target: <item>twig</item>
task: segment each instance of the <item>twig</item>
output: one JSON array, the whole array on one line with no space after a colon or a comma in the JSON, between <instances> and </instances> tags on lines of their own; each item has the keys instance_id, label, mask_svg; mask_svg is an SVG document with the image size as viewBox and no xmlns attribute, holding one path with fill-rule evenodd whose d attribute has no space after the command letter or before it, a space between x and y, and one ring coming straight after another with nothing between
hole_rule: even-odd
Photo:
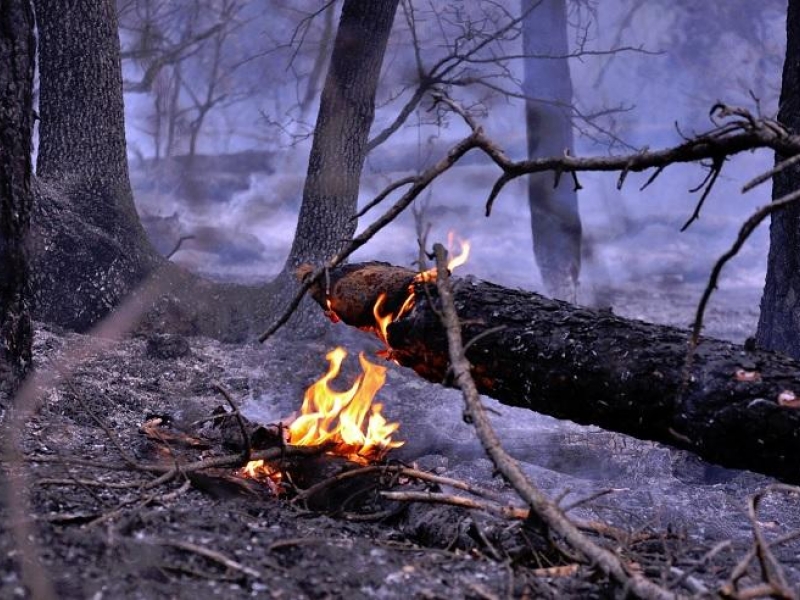
<instances>
[{"instance_id":1,"label":"twig","mask_svg":"<svg viewBox=\"0 0 800 600\"><path fill-rule=\"evenodd\" d=\"M424 491L414 491L398 492L386 491L379 494L390 500L410 502L418 502L453 505L471 509L482 510L508 519L525 520L529 514L529 509L520 507L506 506L491 502L482 501L458 495Z\"/></svg>"},{"instance_id":2,"label":"twig","mask_svg":"<svg viewBox=\"0 0 800 600\"><path fill-rule=\"evenodd\" d=\"M718 259L713 268L698 305L692 328L691 338L686 363L686 375L690 369L693 355L699 342L706 307L714 290L716 289L720 273L729 260L736 256L741 248L762 221L768 216L800 200L800 189L784 196L767 205L760 208L753 213L742 226L733 245ZM688 380L685 375L684 380Z\"/></svg>"},{"instance_id":3,"label":"twig","mask_svg":"<svg viewBox=\"0 0 800 600\"><path fill-rule=\"evenodd\" d=\"M689 191L695 192L704 187L705 188L692 214L680 229L681 232L686 231L691 224L699 218L703 206L706 200L713 188L722 170L725 160L724 158L715 157L708 175L701 184L696 188Z\"/></svg>"},{"instance_id":4,"label":"twig","mask_svg":"<svg viewBox=\"0 0 800 600\"><path fill-rule=\"evenodd\" d=\"M169 261L180 249L184 242L190 240L195 239L196 235L184 235L179 238L174 247L164 258Z\"/></svg>"},{"instance_id":5,"label":"twig","mask_svg":"<svg viewBox=\"0 0 800 600\"><path fill-rule=\"evenodd\" d=\"M460 328L446 265L446 253L442 244L436 244L434 248L437 270L436 281L441 301L450 357L457 384L462 391L465 402L465 416L472 422L481 443L497 469L531 508L534 513L550 528L562 536L573 548L579 551L625 589L641 598L656 600L674 600L679 596L661 587L638 573L629 570L615 554L597 545L582 533L559 508L528 480L516 461L506 453L483 408L473 379L470 373L470 366L464 355Z\"/></svg>"},{"instance_id":6,"label":"twig","mask_svg":"<svg viewBox=\"0 0 800 600\"><path fill-rule=\"evenodd\" d=\"M127 451L122 445L114 433L110 428L87 404L82 397L77 391L72 381L67 380L66 384L72 393L76 400L95 423L102 429L112 445L115 447L120 456L126 464L132 468L138 468L139 464Z\"/></svg>"},{"instance_id":7,"label":"twig","mask_svg":"<svg viewBox=\"0 0 800 600\"><path fill-rule=\"evenodd\" d=\"M770 549L770 545L765 538L758 521L757 510L760 502L764 496L774 491L796 494L800 493L799 487L777 484L770 486L751 496L748 501L748 516L753 531L755 555L758 559L764 581L772 590L771 594L773 597L792 598L797 598L789 587L781 566Z\"/></svg>"},{"instance_id":8,"label":"twig","mask_svg":"<svg viewBox=\"0 0 800 600\"><path fill-rule=\"evenodd\" d=\"M366 214L370 210L385 199L389 195L397 189L406 185L413 184L416 180L418 176L407 176L409 177L402 178L392 183L385 188L372 200L363 207L351 220L356 220Z\"/></svg>"},{"instance_id":9,"label":"twig","mask_svg":"<svg viewBox=\"0 0 800 600\"><path fill-rule=\"evenodd\" d=\"M242 451L241 459L245 464L250 461L250 457L252 452L251 440L240 412L229 391L219 382L214 381L210 384L223 396L230 406L233 412L231 413L237 421L242 437L243 450Z\"/></svg>"},{"instance_id":10,"label":"twig","mask_svg":"<svg viewBox=\"0 0 800 600\"><path fill-rule=\"evenodd\" d=\"M800 153L788 159L782 161L773 168L766 172L759 175L748 182L743 186L741 192L746 193L759 185L768 181L773 177L788 168L800 162Z\"/></svg>"},{"instance_id":11,"label":"twig","mask_svg":"<svg viewBox=\"0 0 800 600\"><path fill-rule=\"evenodd\" d=\"M244 574L256 579L264 580L264 576L260 571L242 564L217 551L185 541L171 540L156 538L145 538L142 542L154 545L172 547L196 554L222 565L227 568Z\"/></svg>"},{"instance_id":12,"label":"twig","mask_svg":"<svg viewBox=\"0 0 800 600\"><path fill-rule=\"evenodd\" d=\"M501 499L499 495L493 492L470 484L461 480L441 476L409 467L394 465L388 465L382 466L374 465L359 468L344 472L320 482L302 491L294 498L293 502L304 501L325 489L341 481L374 473L389 474L399 477L406 477L459 489L480 497L494 500L499 502Z\"/></svg>"}]
</instances>

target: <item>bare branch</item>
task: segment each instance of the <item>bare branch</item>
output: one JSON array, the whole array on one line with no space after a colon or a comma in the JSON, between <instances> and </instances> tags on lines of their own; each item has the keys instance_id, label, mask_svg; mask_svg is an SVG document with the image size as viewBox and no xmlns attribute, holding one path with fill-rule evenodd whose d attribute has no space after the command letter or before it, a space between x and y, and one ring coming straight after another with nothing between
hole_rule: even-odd
<instances>
[{"instance_id":1,"label":"bare branch","mask_svg":"<svg viewBox=\"0 0 800 600\"><path fill-rule=\"evenodd\" d=\"M218 23L210 28L190 37L163 51L159 54L149 63L141 80L137 82L125 81L123 85L125 92L138 93L145 93L150 91L157 76L164 67L182 61L191 52L195 50L197 45L224 29L225 23ZM122 59L138 57L138 52L134 51L122 52ZM152 57L152 53L148 52L148 56Z\"/></svg>"}]
</instances>

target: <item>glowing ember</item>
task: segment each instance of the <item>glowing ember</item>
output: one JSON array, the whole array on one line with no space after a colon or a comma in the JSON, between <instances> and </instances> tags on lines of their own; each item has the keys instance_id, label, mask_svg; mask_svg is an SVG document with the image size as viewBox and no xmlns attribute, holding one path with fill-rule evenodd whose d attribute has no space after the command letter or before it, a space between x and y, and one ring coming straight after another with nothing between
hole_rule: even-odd
<instances>
[{"instance_id":1,"label":"glowing ember","mask_svg":"<svg viewBox=\"0 0 800 600\"><path fill-rule=\"evenodd\" d=\"M300 414L288 427L288 444L306 446L333 444L331 454L339 455L361 464L380 459L388 450L402 446L404 442L392 441L392 435L399 427L399 423L389 423L381 414L382 404L372 402L376 394L385 382L386 368L369 362L361 353L359 360L363 371L348 390L340 392L332 389L329 385L339 374L347 353L342 347L337 347L325 356L329 362L328 372L306 390ZM241 471L244 475L256 478L275 476L275 471L262 461L252 461Z\"/></svg>"}]
</instances>

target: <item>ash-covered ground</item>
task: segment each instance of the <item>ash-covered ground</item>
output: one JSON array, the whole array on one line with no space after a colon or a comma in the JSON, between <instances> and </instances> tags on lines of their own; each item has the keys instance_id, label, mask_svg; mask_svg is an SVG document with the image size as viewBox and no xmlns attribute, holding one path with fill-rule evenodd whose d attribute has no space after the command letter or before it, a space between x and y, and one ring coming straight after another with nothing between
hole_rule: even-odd
<instances>
[{"instance_id":1,"label":"ash-covered ground","mask_svg":"<svg viewBox=\"0 0 800 600\"><path fill-rule=\"evenodd\" d=\"M586 565L564 576L542 577L535 569L573 561L550 555L537 545L535 529L526 533L523 524L478 512L433 505L415 505L366 524L351 515L311 513L265 492L248 493L198 481L181 491L182 480L154 488L116 489L113 484L154 479L124 464L113 440L144 464L177 459L140 432L141 425L153 415L168 416L175 428L189 430L224 402L211 385L217 380L229 389L248 418L270 424L298 410L304 390L326 370L325 352L340 344L349 350L341 385L351 382L357 351L373 354L381 345L363 332L332 324L324 338L311 343L276 338L266 344L226 345L205 338L171 339L165 347L160 336L134 337L99 352L73 372L69 383L47 393L42 408L24 432L26 454L47 459L30 463L32 503L28 527L44 557L39 576L51 578L59 598L196 598L200 597L381 598L609 597L609 584ZM485 397L498 433L536 485L565 505L607 492L569 512L577 519L607 523L624 534L600 540L657 581L683 592L715 591L752 545L752 530L745 511L747 497L773 482L765 476L709 465L686 452L500 405ZM462 416L462 400L456 391L424 381L407 369L390 366L387 382L378 395L388 417L401 423L398 437L407 443L390 457L492 490L514 505L516 497L496 475ZM796 495L768 495L757 516L769 539L800 528ZM40 370L94 341L89 337L39 328L35 357ZM20 575L20 556L4 518L0 597L26 597ZM800 589L799 544L795 542L774 548L794 589ZM237 562L236 569L197 553L199 547ZM103 463L103 468L76 464L75 458ZM702 559L713 547L728 542L713 558ZM709 329L724 325L712 314Z\"/></svg>"}]
</instances>

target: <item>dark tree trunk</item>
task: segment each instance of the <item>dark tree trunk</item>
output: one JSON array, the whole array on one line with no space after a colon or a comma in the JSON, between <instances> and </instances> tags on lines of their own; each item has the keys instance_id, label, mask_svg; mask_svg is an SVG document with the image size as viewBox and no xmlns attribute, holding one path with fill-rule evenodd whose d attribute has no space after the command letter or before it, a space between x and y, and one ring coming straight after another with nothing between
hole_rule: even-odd
<instances>
[{"instance_id":1,"label":"dark tree trunk","mask_svg":"<svg viewBox=\"0 0 800 600\"><path fill-rule=\"evenodd\" d=\"M523 91L526 97L526 124L529 158L559 156L574 149L571 113L573 94L568 58L567 21L566 0L522 0L523 20L522 24L524 63ZM562 177L556 188L552 172L529 175L529 201L535 258L539 267L547 294L575 303L581 263L581 245L582 229L578 208L577 194L571 177Z\"/></svg>"},{"instance_id":2,"label":"dark tree trunk","mask_svg":"<svg viewBox=\"0 0 800 600\"><path fill-rule=\"evenodd\" d=\"M688 449L710 461L729 467L754 469L798 484L800 478L800 363L776 353L748 350L736 344L704 338L696 352L686 387L682 390L688 331L621 318L608 311L586 310L527 291L513 290L473 279L454 280L456 303L465 341L475 339L467 353L479 391L505 403L558 417ZM449 364L446 335L440 322L436 286L415 283L415 308L387 327L393 358L432 382L447 381ZM396 310L404 301L414 274L406 269L377 264L351 265L331 271L331 302L342 321L365 329L373 325L372 307L380 292L387 292L386 310ZM325 305L324 290L315 287L313 297Z\"/></svg>"},{"instance_id":3,"label":"dark tree trunk","mask_svg":"<svg viewBox=\"0 0 800 600\"><path fill-rule=\"evenodd\" d=\"M158 257L149 244L134 205L127 166L119 43L114 3L107 0L34 0L40 44L40 139L37 173L39 181L34 221L35 233L33 250L35 302L38 318L78 330L85 330L106 314L145 278L158 263Z\"/></svg>"},{"instance_id":4,"label":"dark tree trunk","mask_svg":"<svg viewBox=\"0 0 800 600\"><path fill-rule=\"evenodd\" d=\"M0 4L0 397L12 394L31 362L32 332L29 311L29 270L26 246L29 229L31 205L33 107L32 98L35 54L34 21L32 6L29 0L8 0Z\"/></svg>"},{"instance_id":5,"label":"dark tree trunk","mask_svg":"<svg viewBox=\"0 0 800 600\"><path fill-rule=\"evenodd\" d=\"M783 352L795 358L800 358L800 206L794 204L772 215L770 230L770 246L765 284L756 339L761 347ZM795 132L800 131L800 41L800 0L790 0L788 4L787 25L787 44L778 117L779 121ZM796 165L784 170L774 177L773 190L773 200L799 189L800 185L800 168ZM786 157L778 155L775 160L779 162Z\"/></svg>"},{"instance_id":6,"label":"dark tree trunk","mask_svg":"<svg viewBox=\"0 0 800 600\"><path fill-rule=\"evenodd\" d=\"M304 263L319 264L341 251L354 234L357 224L355 218L361 174L366 157L368 136L374 118L376 94L384 55L399 0L368 2L361 0L346 0L343 7L329 68L322 93L297 227L292 247L283 272L279 277L285 284L284 298L288 298L298 287L294 274L298 266ZM319 314L305 305L295 321L295 328L313 329L317 326Z\"/></svg>"}]
</instances>

